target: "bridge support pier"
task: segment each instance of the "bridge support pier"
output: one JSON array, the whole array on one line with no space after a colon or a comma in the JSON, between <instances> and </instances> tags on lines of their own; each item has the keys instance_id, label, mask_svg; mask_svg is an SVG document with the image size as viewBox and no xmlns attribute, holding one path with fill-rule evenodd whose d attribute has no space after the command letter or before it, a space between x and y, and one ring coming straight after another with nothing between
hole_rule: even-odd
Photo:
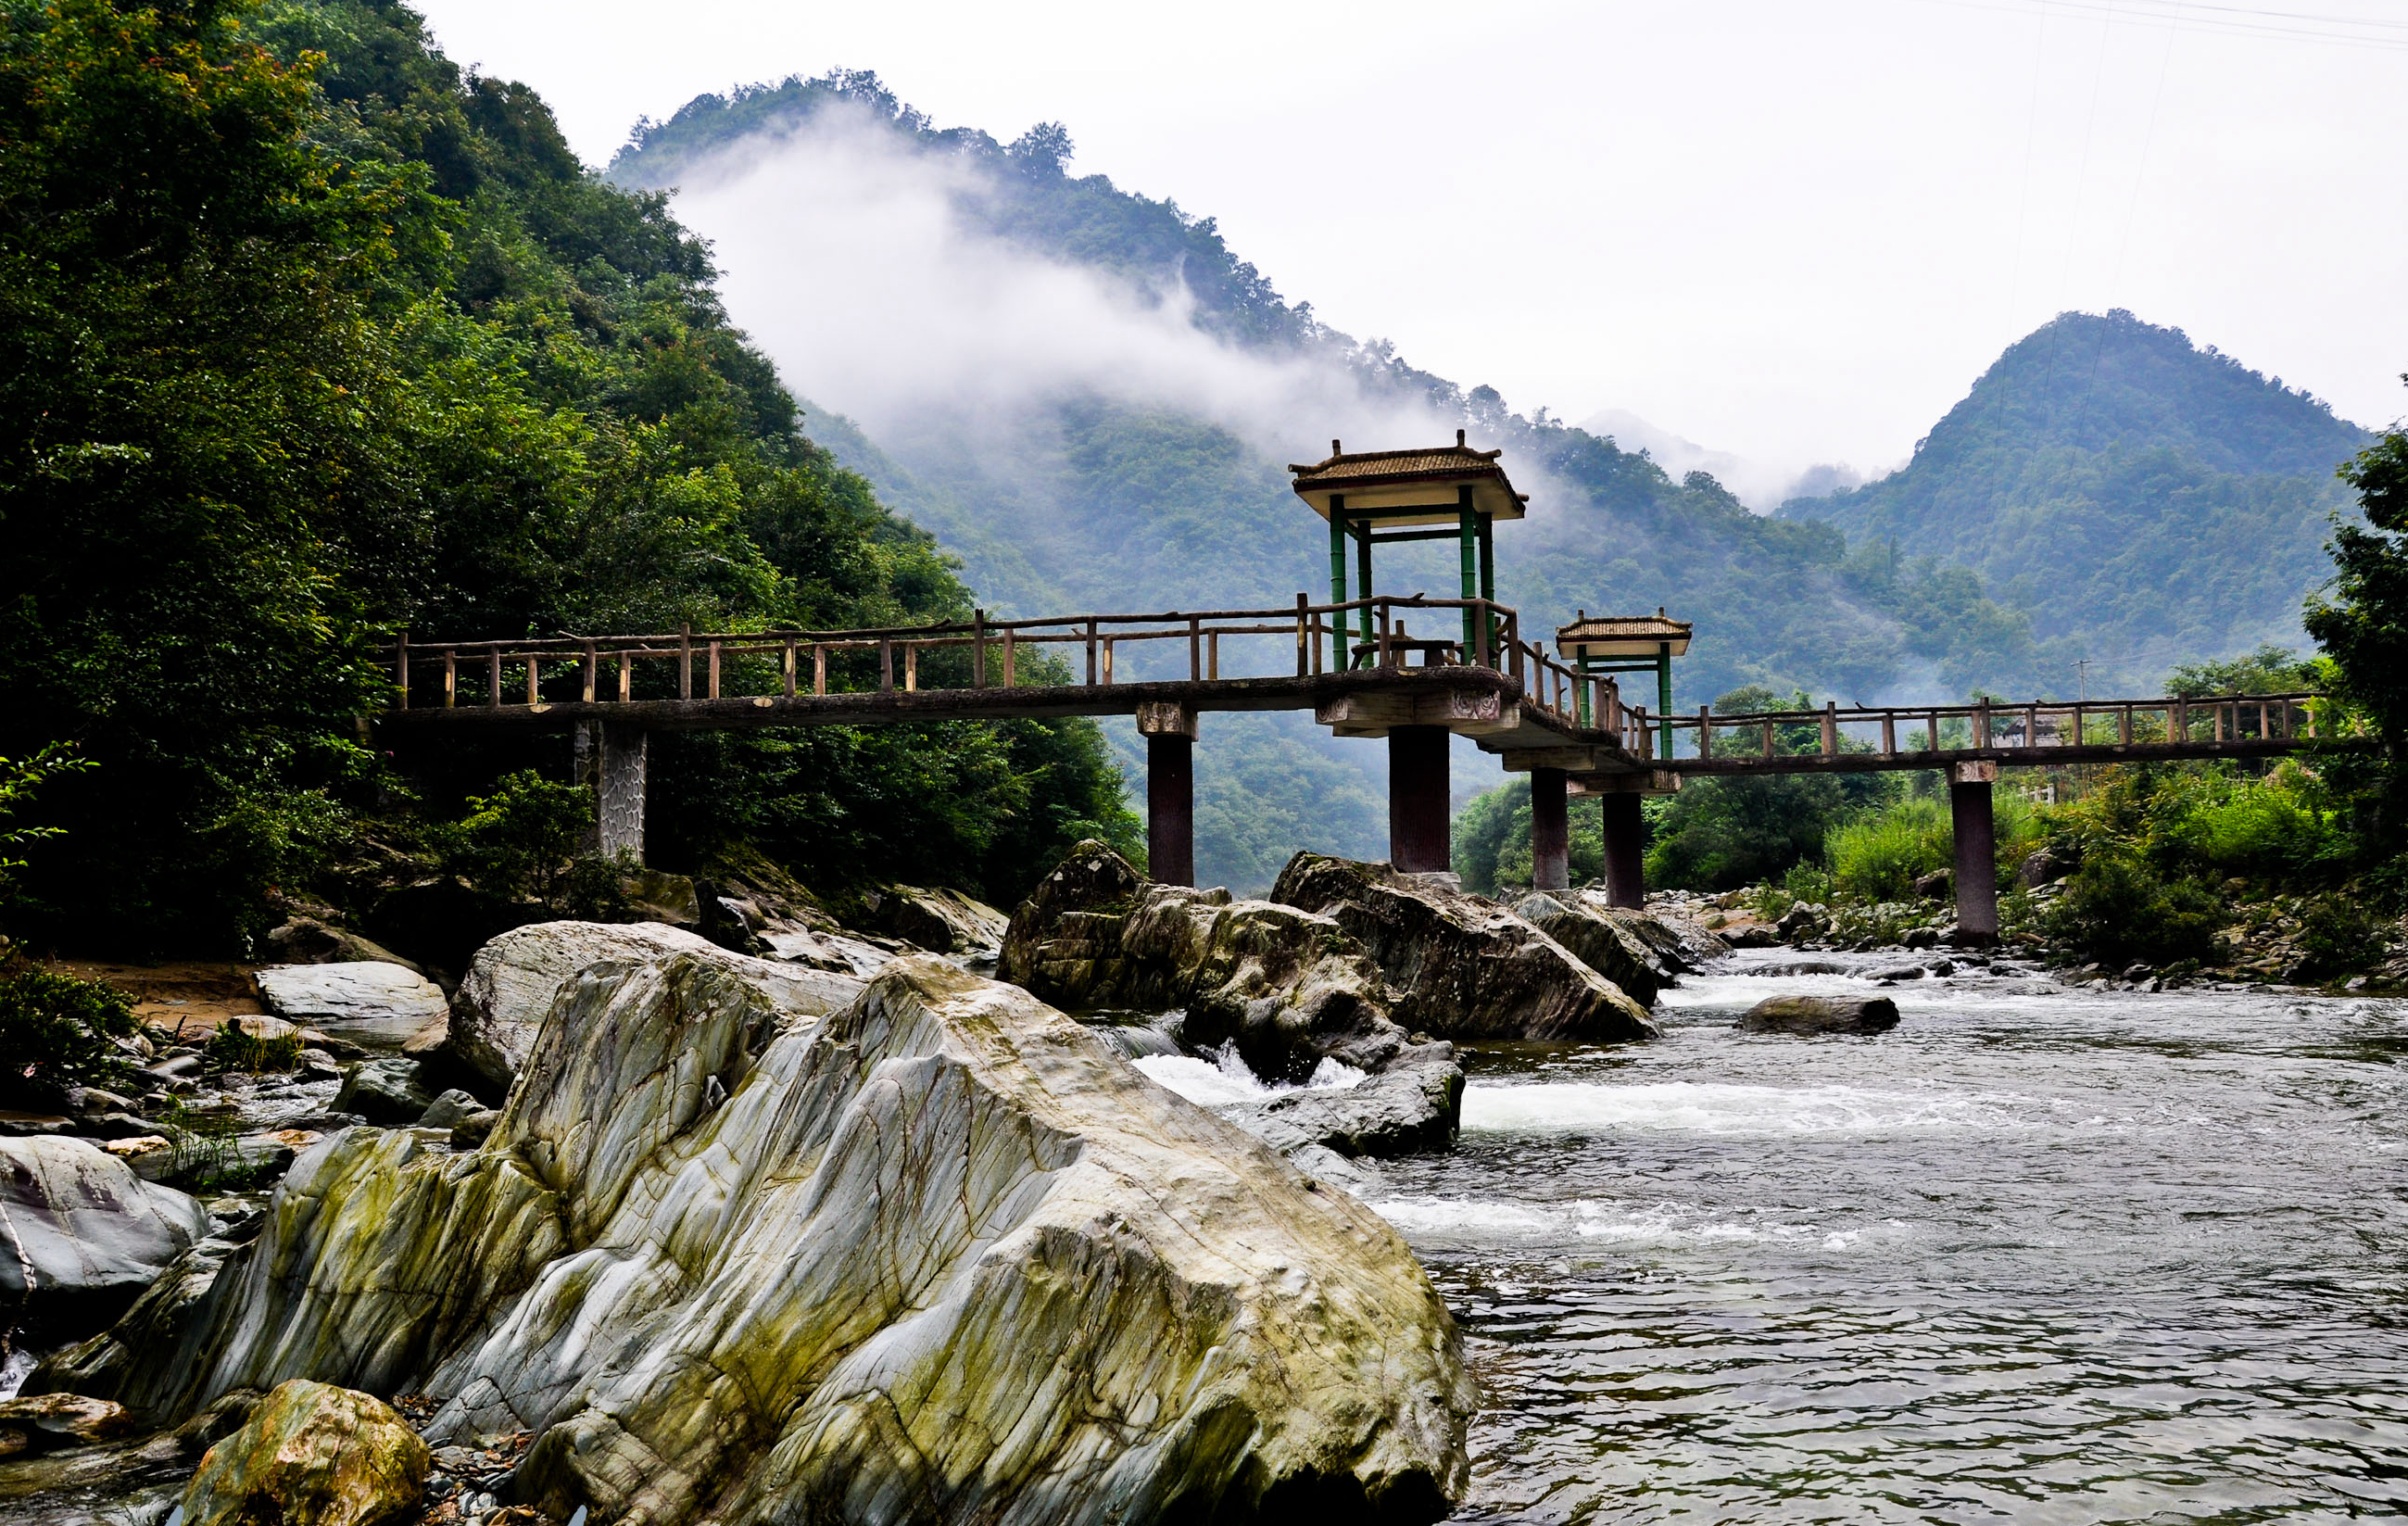
<instances>
[{"instance_id":1,"label":"bridge support pier","mask_svg":"<svg viewBox=\"0 0 2408 1526\"><path fill-rule=\"evenodd\" d=\"M1559 769L1535 768L1530 772L1531 828L1534 887L1541 892L1569 888L1569 832L1566 771Z\"/></svg>"},{"instance_id":2,"label":"bridge support pier","mask_svg":"<svg viewBox=\"0 0 2408 1526\"><path fill-rule=\"evenodd\" d=\"M1634 790L1607 793L1600 796L1604 867L1608 903L1615 908L1642 909L1645 897L1643 860L1644 828L1641 795Z\"/></svg>"},{"instance_id":3,"label":"bridge support pier","mask_svg":"<svg viewBox=\"0 0 2408 1526\"><path fill-rule=\"evenodd\" d=\"M1193 748L1198 727L1196 710L1177 703L1148 703L1138 708L1137 724L1148 745L1148 854L1150 877L1154 883L1192 886L1195 882L1193 845Z\"/></svg>"},{"instance_id":4,"label":"bridge support pier","mask_svg":"<svg viewBox=\"0 0 2408 1526\"><path fill-rule=\"evenodd\" d=\"M1992 794L1999 766L1992 760L1953 763L1949 770L1949 790L1955 850L1955 887L1959 944L1979 947L1995 944L1998 934L1997 878Z\"/></svg>"},{"instance_id":5,"label":"bridge support pier","mask_svg":"<svg viewBox=\"0 0 2408 1526\"><path fill-rule=\"evenodd\" d=\"M610 722L581 722L576 727L571 742L577 783L595 790L596 827L591 844L605 857L614 858L624 854L638 864L643 862L648 768L648 733L643 727Z\"/></svg>"},{"instance_id":6,"label":"bridge support pier","mask_svg":"<svg viewBox=\"0 0 2408 1526\"><path fill-rule=\"evenodd\" d=\"M1401 872L1443 872L1451 871L1450 730L1441 726L1398 726L1388 731L1392 868Z\"/></svg>"}]
</instances>

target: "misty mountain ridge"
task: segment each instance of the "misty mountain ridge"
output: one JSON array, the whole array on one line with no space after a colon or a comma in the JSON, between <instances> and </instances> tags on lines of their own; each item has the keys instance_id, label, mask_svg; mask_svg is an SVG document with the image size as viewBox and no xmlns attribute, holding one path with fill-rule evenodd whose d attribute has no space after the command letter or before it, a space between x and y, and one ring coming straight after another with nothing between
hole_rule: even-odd
<instances>
[{"instance_id":1,"label":"misty mountain ridge","mask_svg":"<svg viewBox=\"0 0 2408 1526\"><path fill-rule=\"evenodd\" d=\"M2105 315L2065 313L2008 348L1893 474L1850 492L1784 504L1784 517L1836 526L1858 548L1884 545L1971 568L1999 599L2030 613L2038 640L2097 663L2109 682L2144 687L2175 663L2242 650L2261 640L2299 645L2300 601L2330 573L2323 546L2332 514L2351 505L2333 470L2373 438L2316 398L2119 309Z\"/></svg>"},{"instance_id":2,"label":"misty mountain ridge","mask_svg":"<svg viewBox=\"0 0 2408 1526\"><path fill-rule=\"evenodd\" d=\"M1613 441L1620 449L1644 453L1676 479L1693 471L1704 471L1730 489L1753 510L1768 513L1792 498L1820 497L1862 485L1866 477L1845 463L1817 463L1800 470L1701 446L1624 409L1607 409L1581 421L1576 427L1593 436Z\"/></svg>"}]
</instances>

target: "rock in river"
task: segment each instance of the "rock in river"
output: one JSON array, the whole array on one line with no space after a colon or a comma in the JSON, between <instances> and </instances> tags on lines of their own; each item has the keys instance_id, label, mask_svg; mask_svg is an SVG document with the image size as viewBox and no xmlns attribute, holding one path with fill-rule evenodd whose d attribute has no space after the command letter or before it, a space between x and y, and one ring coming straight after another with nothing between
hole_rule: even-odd
<instances>
[{"instance_id":1,"label":"rock in river","mask_svg":"<svg viewBox=\"0 0 2408 1526\"><path fill-rule=\"evenodd\" d=\"M1362 863L1301 852L1286 866L1270 894L1273 900L1328 916L1363 947L1401 997L1397 1015L1407 1027L1440 1037L1459 1040L1535 1039L1609 1042L1657 1037L1657 1030L1640 1003L1524 918L1480 898L1456 893L1418 876L1398 874L1383 863Z\"/></svg>"},{"instance_id":2,"label":"rock in river","mask_svg":"<svg viewBox=\"0 0 2408 1526\"><path fill-rule=\"evenodd\" d=\"M82 1335L118 1317L166 1266L208 1231L208 1217L196 1201L182 1192L143 1180L123 1161L81 1140L55 1137L0 1139L0 1307L22 1312L25 1326L44 1336Z\"/></svg>"},{"instance_id":3,"label":"rock in river","mask_svg":"<svg viewBox=\"0 0 2408 1526\"><path fill-rule=\"evenodd\" d=\"M1739 1027L1742 1031L1795 1034L1847 1033L1878 1033L1897 1027L1900 1019L1896 1003L1887 997L1839 998L1811 996L1775 996L1759 1001L1741 1017Z\"/></svg>"},{"instance_id":4,"label":"rock in river","mask_svg":"<svg viewBox=\"0 0 2408 1526\"><path fill-rule=\"evenodd\" d=\"M384 1526L406 1518L422 1500L431 1469L430 1450L399 1414L371 1395L315 1382L295 1379L280 1385L259 1403L240 1427L209 1447L180 1502L185 1526Z\"/></svg>"},{"instance_id":5,"label":"rock in river","mask_svg":"<svg viewBox=\"0 0 2408 1526\"><path fill-rule=\"evenodd\" d=\"M1145 1080L1080 1025L1022 992L926 957L896 961L851 1004L824 1019L796 1009L747 958L686 951L590 968L560 993L486 1146L466 1155L428 1147L424 1130L348 1130L307 1152L274 1195L259 1240L230 1256L207 1298L166 1330L118 1338L117 1398L163 1420L195 1411L217 1395L300 1377L437 1401L428 1440L466 1444L534 1432L506 1492L560 1518L584 1504L602 1520L1042 1522L1439 1518L1463 1490L1471 1390L1451 1319L1415 1260L1388 1225L1343 1193L1315 1187L1255 1138Z\"/></svg>"},{"instance_id":6,"label":"rock in river","mask_svg":"<svg viewBox=\"0 0 2408 1526\"><path fill-rule=\"evenodd\" d=\"M416 971L398 964L366 960L272 966L254 973L265 1001L276 1015L368 1048L398 1049L429 1029L439 1032L447 1006L441 990Z\"/></svg>"}]
</instances>

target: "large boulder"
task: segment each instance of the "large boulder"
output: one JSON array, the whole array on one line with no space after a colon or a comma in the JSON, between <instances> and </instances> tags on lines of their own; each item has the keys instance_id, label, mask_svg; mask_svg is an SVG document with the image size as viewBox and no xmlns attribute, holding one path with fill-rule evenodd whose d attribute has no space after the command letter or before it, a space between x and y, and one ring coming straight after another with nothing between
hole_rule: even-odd
<instances>
[{"instance_id":1,"label":"large boulder","mask_svg":"<svg viewBox=\"0 0 2408 1526\"><path fill-rule=\"evenodd\" d=\"M503 932L477 951L452 1003L440 1043L411 1046L428 1064L429 1079L440 1087L464 1088L487 1103L500 1103L530 1051L537 1031L566 982L592 967L610 961L643 961L680 952L738 962L756 980L768 981L814 1014L831 1011L853 999L862 986L857 978L795 966L779 966L726 951L695 932L654 923L608 924L554 920Z\"/></svg>"},{"instance_id":2,"label":"large boulder","mask_svg":"<svg viewBox=\"0 0 2408 1526\"><path fill-rule=\"evenodd\" d=\"M165 1268L208 1231L208 1216L196 1201L183 1192L145 1181L124 1161L80 1139L48 1136L0 1140L0 1304L44 1340L84 1335L118 1317Z\"/></svg>"},{"instance_id":3,"label":"large boulder","mask_svg":"<svg viewBox=\"0 0 2408 1526\"><path fill-rule=\"evenodd\" d=\"M1738 1026L1742 1031L1808 1035L1832 1033L1867 1034L1886 1031L1897 1027L1901 1017L1894 1001L1885 997L1828 997L1798 995L1765 998L1742 1015Z\"/></svg>"},{"instance_id":4,"label":"large boulder","mask_svg":"<svg viewBox=\"0 0 2408 1526\"><path fill-rule=\"evenodd\" d=\"M397 1050L425 1032L440 1033L448 1005L441 990L415 969L376 959L270 966L254 974L265 1002L275 1015L369 1049Z\"/></svg>"},{"instance_id":5,"label":"large boulder","mask_svg":"<svg viewBox=\"0 0 2408 1526\"><path fill-rule=\"evenodd\" d=\"M508 1492L558 1519L583 1504L600 1519L1001 1522L1293 1519L1297 1508L1369 1521L1436 1519L1462 1493L1472 1389L1448 1314L1408 1248L1382 1220L1341 1192L1319 1188L1253 1136L1145 1080L1077 1023L1021 992L926 956L896 961L841 1012L817 1019L738 961L685 952L589 968L554 1002L491 1140L473 1155L427 1149L422 1131L351 1129L306 1153L273 1197L259 1242L233 1257L178 1339L142 1346L108 1396L169 1421L225 1393L303 1378L434 1400L428 1440L472 1445L534 1432Z\"/></svg>"},{"instance_id":6,"label":"large boulder","mask_svg":"<svg viewBox=\"0 0 2408 1526\"><path fill-rule=\"evenodd\" d=\"M385 1526L408 1517L422 1501L432 1466L431 1451L401 1416L374 1396L346 1389L298 1379L282 1383L255 1406L242 1425L209 1448L179 1502L185 1526Z\"/></svg>"},{"instance_id":7,"label":"large boulder","mask_svg":"<svg viewBox=\"0 0 2408 1526\"><path fill-rule=\"evenodd\" d=\"M1423 877L1397 873L1389 867L1300 852L1283 870L1270 895L1273 900L1327 916L1364 948L1399 996L1398 1016L1414 1029L1448 1039L1616 1042L1658 1036L1642 1005L1530 923L1493 902L1456 892Z\"/></svg>"},{"instance_id":8,"label":"large boulder","mask_svg":"<svg viewBox=\"0 0 2408 1526\"><path fill-rule=\"evenodd\" d=\"M1446 1150L1458 1129L1465 1077L1450 1044L1417 1045L1378 1073L1350 1087L1301 1087L1278 1093L1268 1100L1229 1109L1231 1117L1287 1156L1316 1145L1348 1158L1384 1158Z\"/></svg>"},{"instance_id":9,"label":"large boulder","mask_svg":"<svg viewBox=\"0 0 2408 1526\"><path fill-rule=\"evenodd\" d=\"M412 1123L427 1111L434 1100L423 1080L420 1061L405 1057L386 1057L364 1060L349 1068L331 1105L332 1111L366 1119L369 1123L391 1126Z\"/></svg>"},{"instance_id":10,"label":"large boulder","mask_svg":"<svg viewBox=\"0 0 2408 1526\"><path fill-rule=\"evenodd\" d=\"M0 1400L0 1455L105 1444L137 1429L135 1420L122 1406L113 1402L61 1392Z\"/></svg>"}]
</instances>

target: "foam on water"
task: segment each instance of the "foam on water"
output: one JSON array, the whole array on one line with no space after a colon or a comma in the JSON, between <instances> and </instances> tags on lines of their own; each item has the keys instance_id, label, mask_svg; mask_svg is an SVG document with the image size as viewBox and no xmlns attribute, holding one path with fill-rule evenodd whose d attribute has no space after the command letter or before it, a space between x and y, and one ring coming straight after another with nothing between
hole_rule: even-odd
<instances>
[{"instance_id":1,"label":"foam on water","mask_svg":"<svg viewBox=\"0 0 2408 1526\"><path fill-rule=\"evenodd\" d=\"M1749 1207L1731 1208L1668 1201L1646 1202L1580 1199L1567 1203L1548 1204L1465 1196L1401 1195L1375 1200L1368 1205L1404 1233L1438 1239L1506 1244L1580 1243L1638 1246L1728 1242L1756 1242L1842 1251L1856 1249L1868 1238L1891 1243L1912 1232L1911 1226L1896 1217L1841 1227L1819 1218L1798 1220Z\"/></svg>"},{"instance_id":2,"label":"foam on water","mask_svg":"<svg viewBox=\"0 0 2408 1526\"><path fill-rule=\"evenodd\" d=\"M1773 1135L1842 1132L1956 1131L2038 1127L2042 1122L2027 1099L2003 1095L1887 1090L1837 1085L1788 1087L1727 1083L1681 1081L1624 1084L1584 1082L1469 1087L1461 1106L1464 1130L1506 1133L1622 1130Z\"/></svg>"},{"instance_id":3,"label":"foam on water","mask_svg":"<svg viewBox=\"0 0 2408 1526\"><path fill-rule=\"evenodd\" d=\"M1175 1055L1145 1056L1132 1061L1143 1073L1191 1101L1206 1107L1220 1107L1257 1101L1297 1088L1263 1081L1245 1063L1233 1045L1225 1045L1208 1058ZM1324 1090L1352 1087L1366 1079L1366 1072L1325 1057L1303 1087Z\"/></svg>"}]
</instances>

